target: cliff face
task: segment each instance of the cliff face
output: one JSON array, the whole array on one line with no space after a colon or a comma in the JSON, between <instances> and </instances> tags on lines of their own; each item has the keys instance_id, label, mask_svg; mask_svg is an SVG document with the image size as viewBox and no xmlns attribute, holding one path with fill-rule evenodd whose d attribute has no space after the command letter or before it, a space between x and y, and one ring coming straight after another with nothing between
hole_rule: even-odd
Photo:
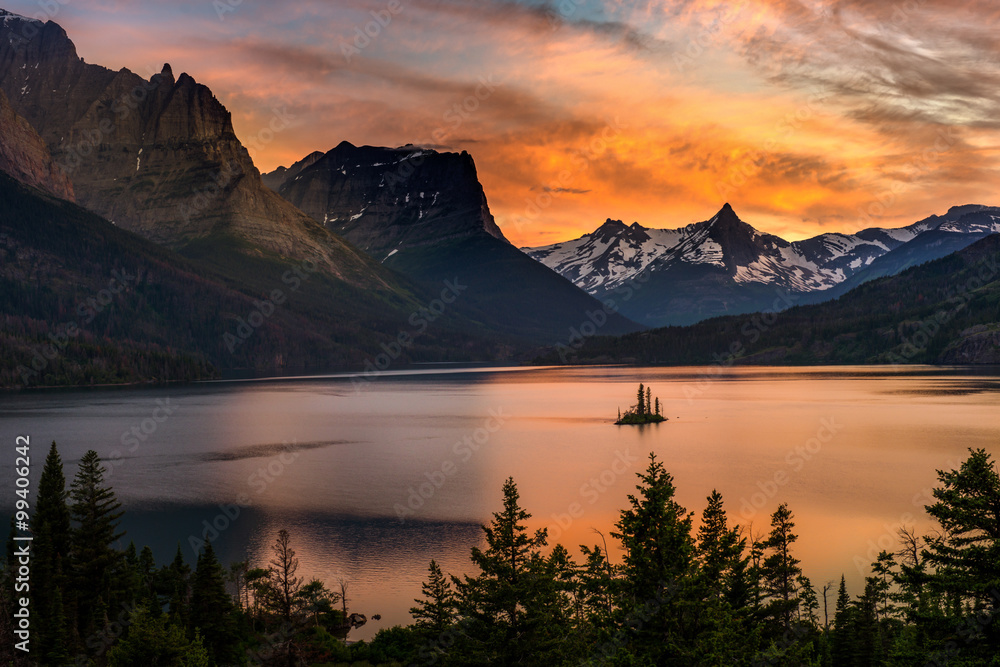
<instances>
[{"instance_id":1,"label":"cliff face","mask_svg":"<svg viewBox=\"0 0 1000 667\"><path fill-rule=\"evenodd\" d=\"M176 79L169 65L146 79L126 69L117 72L81 61L71 40L60 26L6 14L0 16L0 90L6 93L14 110L31 124L46 143L53 158L72 181L78 203L125 228L169 247L179 248L198 238L220 234L240 238L258 247L292 259L311 259L338 277L381 283L368 259L265 187L248 153L234 133L230 114L209 89L183 73Z\"/></svg>"},{"instance_id":2,"label":"cliff face","mask_svg":"<svg viewBox=\"0 0 1000 667\"><path fill-rule=\"evenodd\" d=\"M507 242L491 215L472 157L467 153L442 153L408 146L400 148L359 147L343 142L326 154L314 153L291 166L265 175L264 182L309 215L380 260L397 251L483 235Z\"/></svg>"},{"instance_id":3,"label":"cliff face","mask_svg":"<svg viewBox=\"0 0 1000 667\"><path fill-rule=\"evenodd\" d=\"M0 92L0 169L24 183L44 189L63 199L74 200L73 188L68 177L54 162L45 144L29 123L15 112L4 94Z\"/></svg>"}]
</instances>

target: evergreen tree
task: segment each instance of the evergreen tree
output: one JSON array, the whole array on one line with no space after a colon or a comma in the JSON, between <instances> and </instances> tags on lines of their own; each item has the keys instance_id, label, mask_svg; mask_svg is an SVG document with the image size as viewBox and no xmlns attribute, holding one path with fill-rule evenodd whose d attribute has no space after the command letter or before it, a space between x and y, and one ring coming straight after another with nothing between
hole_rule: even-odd
<instances>
[{"instance_id":1,"label":"evergreen tree","mask_svg":"<svg viewBox=\"0 0 1000 667\"><path fill-rule=\"evenodd\" d=\"M414 625L425 640L432 640L440 637L456 622L456 604L455 595L448 580L442 572L436 561L430 560L428 580L422 584L423 599L415 599L416 605L408 610L415 621Z\"/></svg>"},{"instance_id":2,"label":"evergreen tree","mask_svg":"<svg viewBox=\"0 0 1000 667\"><path fill-rule=\"evenodd\" d=\"M622 511L613 536L621 541L624 551L621 569L623 575L620 625L636 626L635 619L641 618L645 621L627 635L633 639L633 649L659 663L681 663L694 659L694 638L698 631L696 623L698 612L697 603L693 601L696 569L694 540L692 536L692 515L676 502L673 479L652 453L645 473L639 473L638 495L628 495L630 507Z\"/></svg>"},{"instance_id":3,"label":"evergreen tree","mask_svg":"<svg viewBox=\"0 0 1000 667\"><path fill-rule=\"evenodd\" d=\"M49 450L38 485L38 494L31 526L34 539L32 543L34 558L32 565L31 607L33 614L34 630L33 653L47 664L60 664L67 660L71 629L64 598L69 591L67 571L70 566L71 534L71 517L66 501L68 496L62 463L54 440Z\"/></svg>"},{"instance_id":4,"label":"evergreen tree","mask_svg":"<svg viewBox=\"0 0 1000 667\"><path fill-rule=\"evenodd\" d=\"M797 537L792 531L794 527L793 514L783 502L771 516L771 533L762 546L770 552L763 561L761 574L764 594L769 598L764 610L766 616L772 620L772 632L776 635L781 634L788 635L799 608L798 587L798 578L802 573L799 565L800 561L792 555L791 548Z\"/></svg>"},{"instance_id":5,"label":"evergreen tree","mask_svg":"<svg viewBox=\"0 0 1000 667\"><path fill-rule=\"evenodd\" d=\"M183 627L188 627L190 615L190 583L189 579L191 571L184 559L180 543L178 543L175 557L170 565L163 568L158 575L157 593L167 599L169 617L171 621Z\"/></svg>"},{"instance_id":6,"label":"evergreen tree","mask_svg":"<svg viewBox=\"0 0 1000 667\"><path fill-rule=\"evenodd\" d=\"M662 416L661 414L661 410L659 398L657 397L655 400L655 414L658 416Z\"/></svg>"},{"instance_id":7,"label":"evergreen tree","mask_svg":"<svg viewBox=\"0 0 1000 667\"><path fill-rule=\"evenodd\" d=\"M832 642L832 652L833 664L838 666L843 665L848 666L852 664L855 648L854 630L855 626L854 618L855 612L846 589L846 583L843 574L838 592Z\"/></svg>"},{"instance_id":8,"label":"evergreen tree","mask_svg":"<svg viewBox=\"0 0 1000 667\"><path fill-rule=\"evenodd\" d=\"M339 599L339 595L327 589L322 580L314 579L301 586L296 595L295 604L297 609L312 619L317 628L320 624L320 616L324 614L329 618L333 616L336 611L333 606Z\"/></svg>"},{"instance_id":9,"label":"evergreen tree","mask_svg":"<svg viewBox=\"0 0 1000 667\"><path fill-rule=\"evenodd\" d=\"M112 546L125 534L117 530L123 512L113 490L104 485L104 471L96 451L90 450L82 458L71 488L70 496L71 500L70 512L75 525L71 533L72 547L72 569L76 594L77 626L81 637L86 638L103 629L110 609L118 602L114 595L121 589L121 583L115 580L122 554Z\"/></svg>"},{"instance_id":10,"label":"evergreen tree","mask_svg":"<svg viewBox=\"0 0 1000 667\"><path fill-rule=\"evenodd\" d=\"M646 392L646 397L644 405L645 409L645 414L650 414L652 411L652 399L651 388L647 387Z\"/></svg>"},{"instance_id":11,"label":"evergreen tree","mask_svg":"<svg viewBox=\"0 0 1000 667\"><path fill-rule=\"evenodd\" d=\"M146 610L138 609L132 616L127 636L115 644L109 651L107 657L108 667L208 667L212 663L199 635L192 640L187 639L182 628L163 617L155 618Z\"/></svg>"},{"instance_id":12,"label":"evergreen tree","mask_svg":"<svg viewBox=\"0 0 1000 667\"><path fill-rule=\"evenodd\" d=\"M493 514L493 522L483 527L486 544L485 550L473 546L471 558L481 573L475 577L452 578L456 586L459 612L464 621L463 629L470 642L462 649L468 653L470 661L510 664L529 661L544 661L553 647L548 644L545 624L550 621L540 610L539 588L545 585L546 563L540 552L546 543L546 529L541 529L532 536L527 533L524 522L532 516L520 507L518 490L512 478L508 478L503 487L503 509Z\"/></svg>"},{"instance_id":13,"label":"evergreen tree","mask_svg":"<svg viewBox=\"0 0 1000 667\"><path fill-rule=\"evenodd\" d=\"M214 553L211 543L208 542L199 556L193 578L191 589L190 614L190 626L200 632L211 659L218 664L225 664L237 660L237 653L235 649L236 637L232 601L225 587L225 574Z\"/></svg>"},{"instance_id":14,"label":"evergreen tree","mask_svg":"<svg viewBox=\"0 0 1000 667\"><path fill-rule=\"evenodd\" d=\"M642 383L640 383L637 394L637 403L636 412L637 416L641 416L645 414L645 394L644 387Z\"/></svg>"},{"instance_id":15,"label":"evergreen tree","mask_svg":"<svg viewBox=\"0 0 1000 667\"><path fill-rule=\"evenodd\" d=\"M302 579L295 576L299 565L295 550L290 547L290 537L287 530L281 529L272 548L273 557L271 561L271 578L272 588L276 595L274 602L277 612L286 622L291 620L295 597L302 583Z\"/></svg>"}]
</instances>

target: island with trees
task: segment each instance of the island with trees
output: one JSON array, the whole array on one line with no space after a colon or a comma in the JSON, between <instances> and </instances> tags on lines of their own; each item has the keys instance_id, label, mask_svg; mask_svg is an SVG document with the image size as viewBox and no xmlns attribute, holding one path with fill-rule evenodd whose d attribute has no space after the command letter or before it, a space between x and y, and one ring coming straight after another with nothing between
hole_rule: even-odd
<instances>
[{"instance_id":1,"label":"island with trees","mask_svg":"<svg viewBox=\"0 0 1000 667\"><path fill-rule=\"evenodd\" d=\"M661 404L658 396L654 399L650 388L640 383L637 393L637 403L631 407L623 414L619 407L617 425L639 425L662 422L667 419L661 415Z\"/></svg>"}]
</instances>

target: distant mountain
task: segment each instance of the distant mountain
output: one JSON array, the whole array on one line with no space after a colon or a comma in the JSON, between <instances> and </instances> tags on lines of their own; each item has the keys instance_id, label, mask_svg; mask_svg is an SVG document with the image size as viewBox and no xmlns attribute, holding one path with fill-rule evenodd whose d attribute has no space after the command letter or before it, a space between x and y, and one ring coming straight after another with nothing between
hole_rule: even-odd
<instances>
[{"instance_id":1,"label":"distant mountain","mask_svg":"<svg viewBox=\"0 0 1000 667\"><path fill-rule=\"evenodd\" d=\"M223 264L188 258L127 231L78 206L21 183L0 172L0 348L0 387L190 380L217 376L222 371L244 369L268 373L318 370L398 367L416 361L500 359L517 351L508 340L498 339L454 313L431 314L421 310L426 298L421 292L402 299L396 292L356 287L302 264L293 268L268 256L244 257ZM411 336L406 345L399 345L400 331ZM410 314L422 315L415 324Z\"/></svg>"},{"instance_id":2,"label":"distant mountain","mask_svg":"<svg viewBox=\"0 0 1000 667\"><path fill-rule=\"evenodd\" d=\"M791 365L796 364L928 363L949 364L1000 364L1000 234L992 234L946 257L904 270L896 275L872 279L835 300L816 305L796 306L784 311L720 317L684 327L668 327L620 337L599 337L587 340L580 350L562 347L539 359L538 363L618 363L727 366L735 364Z\"/></svg>"},{"instance_id":3,"label":"distant mountain","mask_svg":"<svg viewBox=\"0 0 1000 667\"><path fill-rule=\"evenodd\" d=\"M526 257L506 240L493 218L473 160L469 153L443 153L412 146L389 148L353 145L344 141L326 154L313 153L291 166L263 175L264 182L318 221L370 254L373 258L430 288L457 277L469 287L453 308L494 330L546 343L570 337L573 330L598 318L602 332L621 333L639 328L616 313L603 313L599 302L556 273Z\"/></svg>"},{"instance_id":4,"label":"distant mountain","mask_svg":"<svg viewBox=\"0 0 1000 667\"><path fill-rule=\"evenodd\" d=\"M630 226L610 219L595 231L578 239L543 247L522 249L530 256L560 273L599 299L619 297L623 314L647 326L684 325L719 315L744 313L772 308L777 304L817 302L835 297L867 279L893 273L914 264L938 258L972 243L991 231L1000 231L1000 209L981 206L954 207L944 216L934 216L900 229L867 229L854 234L828 233L792 243L773 235L762 233L744 223L727 203L711 220L672 230L647 229L635 222Z\"/></svg>"},{"instance_id":5,"label":"distant mountain","mask_svg":"<svg viewBox=\"0 0 1000 667\"><path fill-rule=\"evenodd\" d=\"M229 250L248 255L262 250L288 259L316 261L325 272L357 285L386 286L392 282L365 256L265 187L248 153L234 133L230 114L208 89L186 74L175 78L169 64L146 79L126 69L115 71L82 61L64 29L52 21L44 23L0 10L0 86L15 112L28 121L45 142L56 164L70 177L78 203L123 228L175 249L208 239L216 249L224 239Z\"/></svg>"}]
</instances>

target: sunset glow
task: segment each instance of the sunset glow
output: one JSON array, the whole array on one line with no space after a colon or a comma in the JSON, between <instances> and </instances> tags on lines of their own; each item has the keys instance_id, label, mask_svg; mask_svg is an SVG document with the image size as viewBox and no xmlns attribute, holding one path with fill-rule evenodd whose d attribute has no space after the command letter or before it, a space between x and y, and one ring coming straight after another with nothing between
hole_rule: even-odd
<instances>
[{"instance_id":1,"label":"sunset glow","mask_svg":"<svg viewBox=\"0 0 1000 667\"><path fill-rule=\"evenodd\" d=\"M962 203L995 204L998 157L996 134L1000 85L1000 47L993 31L1000 7L984 0L955 3L932 0L881 3L868 0L679 0L671 3L648 0L345 0L274 5L260 2L228 0L169 3L75 0L50 15L35 1L8 1L9 11L53 19L66 29L84 59L116 69L126 67L147 77L167 62L210 87L232 113L235 127L262 172L289 164L315 150L326 151L341 142L394 146L410 143L473 154L494 216L506 235L517 245L543 245L590 232L609 217L652 227L676 227L709 218L727 200L750 225L792 240L830 231L904 225ZM277 113L294 119L290 127L273 136L265 130Z\"/></svg>"}]
</instances>

